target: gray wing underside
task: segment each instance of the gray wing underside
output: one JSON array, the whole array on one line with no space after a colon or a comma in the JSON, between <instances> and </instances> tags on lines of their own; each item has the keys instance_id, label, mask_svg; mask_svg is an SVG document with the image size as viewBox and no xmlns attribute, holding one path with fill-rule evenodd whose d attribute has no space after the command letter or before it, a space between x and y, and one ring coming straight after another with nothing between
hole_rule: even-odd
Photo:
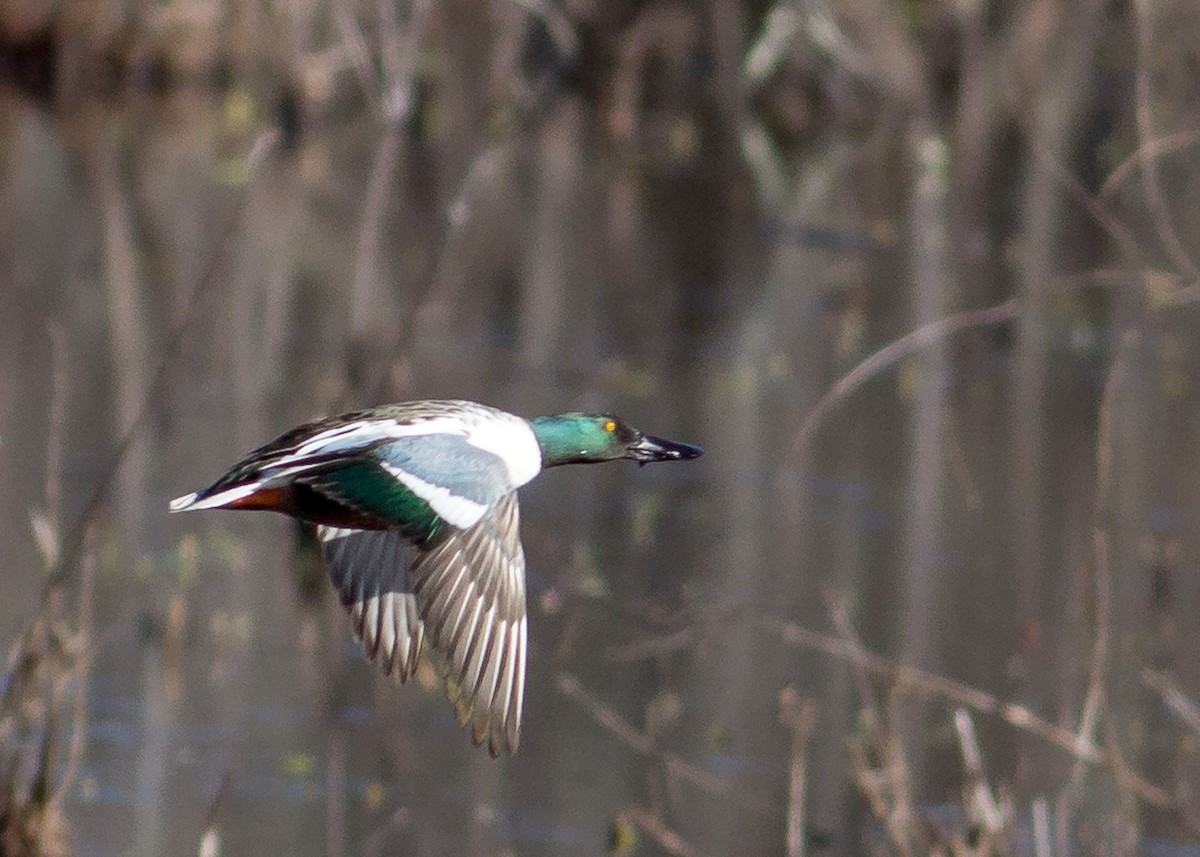
<instances>
[{"instance_id":1,"label":"gray wing underside","mask_svg":"<svg viewBox=\"0 0 1200 857\"><path fill-rule=\"evenodd\" d=\"M348 609L365 654L403 682L416 671L423 642L427 640L434 662L446 680L447 692L462 725L470 724L474 743L487 741L491 754L517 750L522 710L527 639L523 551L520 546L516 494L508 493L474 526L455 532L427 551L418 550L394 531L366 531L318 527L323 554L342 603Z\"/></svg>"},{"instance_id":2,"label":"gray wing underside","mask_svg":"<svg viewBox=\"0 0 1200 857\"><path fill-rule=\"evenodd\" d=\"M357 530L319 526L318 533L324 560L342 604L350 613L353 628L368 659L379 662L388 675L396 674L402 683L415 673L418 664L424 633L419 607L413 596L410 567L419 551L397 531Z\"/></svg>"},{"instance_id":3,"label":"gray wing underside","mask_svg":"<svg viewBox=\"0 0 1200 857\"><path fill-rule=\"evenodd\" d=\"M442 656L448 694L462 724L470 723L474 742L481 744L485 737L494 756L502 749L512 752L518 747L523 698L527 641L525 562L519 538L518 508L515 491L507 495L475 525L418 556L412 568L414 589L433 648Z\"/></svg>"}]
</instances>

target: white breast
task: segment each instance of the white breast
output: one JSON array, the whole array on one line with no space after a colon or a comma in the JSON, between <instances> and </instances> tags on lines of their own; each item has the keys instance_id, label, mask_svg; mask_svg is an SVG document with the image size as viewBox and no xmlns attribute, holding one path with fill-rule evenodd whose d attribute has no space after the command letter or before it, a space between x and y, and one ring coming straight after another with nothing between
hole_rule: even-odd
<instances>
[{"instance_id":1,"label":"white breast","mask_svg":"<svg viewBox=\"0 0 1200 857\"><path fill-rule=\"evenodd\" d=\"M531 428L524 420L508 414L498 413L494 417L472 426L468 431L467 440L471 445L495 455L503 461L507 469L513 488L524 485L534 478L542 469L542 459L540 447Z\"/></svg>"}]
</instances>

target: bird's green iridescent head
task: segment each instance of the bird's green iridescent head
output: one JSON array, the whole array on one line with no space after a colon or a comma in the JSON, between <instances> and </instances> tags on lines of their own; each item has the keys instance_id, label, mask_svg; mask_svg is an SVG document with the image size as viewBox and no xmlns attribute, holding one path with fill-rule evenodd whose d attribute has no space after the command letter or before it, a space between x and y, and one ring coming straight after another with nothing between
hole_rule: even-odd
<instances>
[{"instance_id":1,"label":"bird's green iridescent head","mask_svg":"<svg viewBox=\"0 0 1200 857\"><path fill-rule=\"evenodd\" d=\"M598 462L626 458L643 464L653 461L691 459L703 454L699 447L650 436L609 414L568 413L534 418L530 422L542 452L544 467L573 463Z\"/></svg>"}]
</instances>

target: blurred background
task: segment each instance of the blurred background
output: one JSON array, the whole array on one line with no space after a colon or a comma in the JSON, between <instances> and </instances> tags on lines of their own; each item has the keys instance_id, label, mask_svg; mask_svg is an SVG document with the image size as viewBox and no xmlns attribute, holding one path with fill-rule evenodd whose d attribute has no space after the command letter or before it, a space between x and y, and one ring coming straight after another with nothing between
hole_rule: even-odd
<instances>
[{"instance_id":1,"label":"blurred background","mask_svg":"<svg viewBox=\"0 0 1200 857\"><path fill-rule=\"evenodd\" d=\"M1200 9L1188 1L782 0L327 0L257 3L144 0L7 0L0 8L0 539L5 549L0 639L9 649L0 694L0 852L9 855L412 855L1200 854L1198 487ZM705 445L707 456L687 465L554 470L521 492L532 626L522 750L498 762L471 746L430 673L400 689L363 662L310 545L283 517L214 513L167 518L166 500L205 485L248 450L307 418L420 396L471 398L523 414L607 409L656 434Z\"/></svg>"}]
</instances>

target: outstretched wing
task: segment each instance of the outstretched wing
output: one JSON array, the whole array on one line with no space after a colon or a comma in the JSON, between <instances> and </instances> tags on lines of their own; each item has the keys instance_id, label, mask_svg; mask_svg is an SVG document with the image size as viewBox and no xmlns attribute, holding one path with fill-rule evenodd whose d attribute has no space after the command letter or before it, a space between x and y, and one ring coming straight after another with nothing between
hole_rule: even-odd
<instances>
[{"instance_id":1,"label":"outstretched wing","mask_svg":"<svg viewBox=\"0 0 1200 857\"><path fill-rule=\"evenodd\" d=\"M520 543L516 492L508 494L469 528L451 530L425 550L412 545L398 530L372 531L318 527L322 550L334 585L351 616L365 653L403 681L415 672L422 644L426 636L447 684L447 693L463 725L470 723L474 743L487 742L491 755L517 750L523 701L527 632L523 553Z\"/></svg>"},{"instance_id":2,"label":"outstretched wing","mask_svg":"<svg viewBox=\"0 0 1200 857\"><path fill-rule=\"evenodd\" d=\"M379 662L387 674L396 674L403 684L414 673L418 664L424 632L419 610L413 594L410 567L418 551L399 531L357 530L318 526L317 531L326 565L342 604L350 613L353 626L368 659Z\"/></svg>"},{"instance_id":3,"label":"outstretched wing","mask_svg":"<svg viewBox=\"0 0 1200 857\"><path fill-rule=\"evenodd\" d=\"M525 562L520 540L516 492L508 494L475 525L456 534L418 556L412 568L414 590L428 634L435 650L442 656L448 693L463 726L470 722L474 743L482 743L486 737L491 754L517 750L523 701L527 637Z\"/></svg>"}]
</instances>

